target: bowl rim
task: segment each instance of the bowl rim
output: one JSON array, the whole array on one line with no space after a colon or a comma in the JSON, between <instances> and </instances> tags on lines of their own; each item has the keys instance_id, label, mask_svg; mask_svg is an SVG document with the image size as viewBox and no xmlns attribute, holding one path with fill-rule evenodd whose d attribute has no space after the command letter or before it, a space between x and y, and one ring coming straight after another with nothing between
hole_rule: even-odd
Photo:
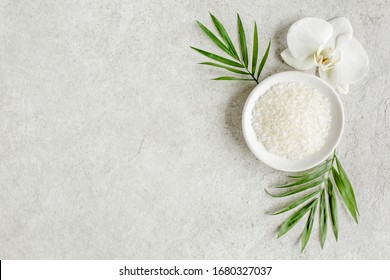
<instances>
[{"instance_id":1,"label":"bowl rim","mask_svg":"<svg viewBox=\"0 0 390 280\"><path fill-rule=\"evenodd\" d=\"M245 141L248 147L254 156L263 163L272 168L278 170L286 172L299 172L303 171L308 170L318 165L327 159L334 151L337 147L342 137L344 129L345 121L345 117L344 108L341 100L339 95L331 85L327 82L317 76L316 75L299 71L284 71L269 76L260 82L251 92L248 96L244 105L242 113L242 129ZM291 168L287 169L276 165L267 161L266 156L262 156L261 154L252 144L253 139L248 135L247 126L247 122L250 121L250 126L252 126L250 117L248 121L248 114L249 106L257 91L259 87L263 86L267 82L272 79L276 79L280 76L284 76L287 75L299 75L308 77L315 80L323 85L328 88L330 92L334 95L340 108L341 124L340 132L336 139L327 153L314 162L304 169L300 168Z\"/></svg>"}]
</instances>

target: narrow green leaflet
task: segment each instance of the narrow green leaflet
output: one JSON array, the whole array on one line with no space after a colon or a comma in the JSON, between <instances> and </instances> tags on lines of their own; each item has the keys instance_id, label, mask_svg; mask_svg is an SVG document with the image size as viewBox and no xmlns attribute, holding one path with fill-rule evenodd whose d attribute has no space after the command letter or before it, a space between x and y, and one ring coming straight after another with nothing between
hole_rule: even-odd
<instances>
[{"instance_id":1,"label":"narrow green leaflet","mask_svg":"<svg viewBox=\"0 0 390 280\"><path fill-rule=\"evenodd\" d=\"M276 188L286 188L304 184L319 178L331 169L327 166L324 166L326 167L320 169L317 171L302 177L298 181L285 185L279 186L274 187Z\"/></svg>"},{"instance_id":2,"label":"narrow green leaflet","mask_svg":"<svg viewBox=\"0 0 390 280\"><path fill-rule=\"evenodd\" d=\"M327 234L327 211L326 202L325 195L326 197L325 190L326 189L323 189L320 196L320 212L319 216L320 224L320 239L321 247L323 248L324 245L326 240Z\"/></svg>"},{"instance_id":3,"label":"narrow green leaflet","mask_svg":"<svg viewBox=\"0 0 390 280\"><path fill-rule=\"evenodd\" d=\"M253 79L237 78L238 77L225 76L221 76L223 77L219 77L212 80L234 80L249 81L253 81Z\"/></svg>"},{"instance_id":4,"label":"narrow green leaflet","mask_svg":"<svg viewBox=\"0 0 390 280\"><path fill-rule=\"evenodd\" d=\"M337 204L333 188L333 185L330 179L328 179L328 199L329 197L328 203L329 201L330 214L332 225L333 231L337 242L338 238L338 215Z\"/></svg>"},{"instance_id":5,"label":"narrow green leaflet","mask_svg":"<svg viewBox=\"0 0 390 280\"><path fill-rule=\"evenodd\" d=\"M311 188L318 186L327 180L325 179L321 179L321 180L313 182L309 184L304 184L306 185L301 186L290 191L284 193L278 194L275 195L270 193L266 190L268 194L274 197L283 197L295 194L301 192L302 192Z\"/></svg>"},{"instance_id":6,"label":"narrow green leaflet","mask_svg":"<svg viewBox=\"0 0 390 280\"><path fill-rule=\"evenodd\" d=\"M210 58L212 59L228 65L240 68L244 68L244 66L239 63L236 62L226 58L213 54L208 52L191 46L191 48L205 56Z\"/></svg>"},{"instance_id":7,"label":"narrow green leaflet","mask_svg":"<svg viewBox=\"0 0 390 280\"><path fill-rule=\"evenodd\" d=\"M276 211L278 212L271 213L271 215L277 215L286 212L295 208L311 198L318 194L321 190L317 190L307 195L302 198L295 201L289 205L285 207L280 210Z\"/></svg>"},{"instance_id":8,"label":"narrow green leaflet","mask_svg":"<svg viewBox=\"0 0 390 280\"><path fill-rule=\"evenodd\" d=\"M258 54L258 34L257 25L255 21L254 23L254 27L253 44L252 61L252 74L254 77L256 70Z\"/></svg>"},{"instance_id":9,"label":"narrow green leaflet","mask_svg":"<svg viewBox=\"0 0 390 280\"><path fill-rule=\"evenodd\" d=\"M250 75L250 73L246 72L233 68L229 67L219 64L211 62L203 62L198 64L205 65L221 68L228 70L228 71L244 75Z\"/></svg>"},{"instance_id":10,"label":"narrow green leaflet","mask_svg":"<svg viewBox=\"0 0 390 280\"><path fill-rule=\"evenodd\" d=\"M315 212L317 207L318 201L319 200L315 200L313 205L311 208L309 216L307 220L307 222L301 236L302 240L301 247L301 251L302 253L305 248L310 238L314 222Z\"/></svg>"},{"instance_id":11,"label":"narrow green leaflet","mask_svg":"<svg viewBox=\"0 0 390 280\"><path fill-rule=\"evenodd\" d=\"M336 185L345 204L355 221L358 223L358 219L355 205L354 204L352 196L348 192L339 174L336 169L332 166L332 174L335 181Z\"/></svg>"},{"instance_id":12,"label":"narrow green leaflet","mask_svg":"<svg viewBox=\"0 0 390 280\"><path fill-rule=\"evenodd\" d=\"M295 179L300 179L309 175L320 170L320 169L324 168L325 165L329 165L328 167L330 168L329 162L330 164L332 160L333 159L329 159L327 160L315 167L306 171L296 174L287 176L287 177Z\"/></svg>"},{"instance_id":13,"label":"narrow green leaflet","mask_svg":"<svg viewBox=\"0 0 390 280\"><path fill-rule=\"evenodd\" d=\"M338 159L336 155L335 159L336 159L337 170L338 169L340 175L346 189L346 192L351 196L356 212L359 214L355 196L352 185L346 173Z\"/></svg>"},{"instance_id":14,"label":"narrow green leaflet","mask_svg":"<svg viewBox=\"0 0 390 280\"><path fill-rule=\"evenodd\" d=\"M228 54L234 58L235 58L234 53L227 47L226 47L224 43L219 39L206 27L201 23L198 21L196 21L198 25L212 41L219 47Z\"/></svg>"},{"instance_id":15,"label":"narrow green leaflet","mask_svg":"<svg viewBox=\"0 0 390 280\"><path fill-rule=\"evenodd\" d=\"M219 20L213 15L210 12L210 15L214 24L222 38L226 43L236 59L239 60L239 57L237 52L226 30Z\"/></svg>"},{"instance_id":16,"label":"narrow green leaflet","mask_svg":"<svg viewBox=\"0 0 390 280\"><path fill-rule=\"evenodd\" d=\"M244 65L246 66L244 67L248 67L248 53L247 49L246 38L244 28L241 20L239 15L237 14L238 23L239 33L240 45L241 49L241 53Z\"/></svg>"},{"instance_id":17,"label":"narrow green leaflet","mask_svg":"<svg viewBox=\"0 0 390 280\"><path fill-rule=\"evenodd\" d=\"M271 44L271 40L270 40L267 48L265 53L259 66L257 77L257 81L258 80L264 66L269 54Z\"/></svg>"},{"instance_id":18,"label":"narrow green leaflet","mask_svg":"<svg viewBox=\"0 0 390 280\"><path fill-rule=\"evenodd\" d=\"M304 206L299 210L293 214L284 221L279 228L278 237L278 238L282 236L286 233L298 223L302 218L311 208L317 201L317 199L315 199L313 200Z\"/></svg>"}]
</instances>

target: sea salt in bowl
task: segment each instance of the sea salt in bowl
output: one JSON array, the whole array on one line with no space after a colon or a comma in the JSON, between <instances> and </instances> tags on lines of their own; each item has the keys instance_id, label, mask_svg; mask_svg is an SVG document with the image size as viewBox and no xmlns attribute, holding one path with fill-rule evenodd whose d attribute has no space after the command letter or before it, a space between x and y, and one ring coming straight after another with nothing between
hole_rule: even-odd
<instances>
[{"instance_id":1,"label":"sea salt in bowl","mask_svg":"<svg viewBox=\"0 0 390 280\"><path fill-rule=\"evenodd\" d=\"M255 87L247 99L243 110L242 123L243 132L247 145L255 156L261 161L272 168L289 172L297 172L309 169L319 164L329 157L337 146L341 138L344 125L344 113L342 104L338 95L329 84L314 75L296 71L288 71L279 73L268 77ZM273 153L268 151L258 138L252 124L252 113L257 101L264 94L273 86L284 82L300 82L307 86L315 89L329 100L331 117L332 119L329 131L329 135L326 139L325 143L320 150L297 160L293 160Z\"/></svg>"}]
</instances>

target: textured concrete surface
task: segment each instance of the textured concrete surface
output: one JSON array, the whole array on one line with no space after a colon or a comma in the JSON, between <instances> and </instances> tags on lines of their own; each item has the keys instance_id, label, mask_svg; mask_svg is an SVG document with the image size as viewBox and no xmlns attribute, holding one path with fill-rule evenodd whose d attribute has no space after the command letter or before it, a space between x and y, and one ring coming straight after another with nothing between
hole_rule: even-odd
<instances>
[{"instance_id":1,"label":"textured concrete surface","mask_svg":"<svg viewBox=\"0 0 390 280\"><path fill-rule=\"evenodd\" d=\"M38 1L1 0L0 8L0 259L111 259L381 259L390 259L390 93L390 70L387 57L390 52L389 6L387 1L213 1ZM276 239L275 230L284 217L267 216L265 212L283 204L285 200L271 199L264 191L264 187L283 180L284 174L267 167L254 158L244 143L240 123L242 106L254 83L234 82L216 82L209 79L225 72L196 65L204 59L188 47L192 45L211 50L217 50L195 25L195 18L211 27L208 10L218 15L231 32L236 30L236 12L240 13L246 27L252 27L253 18L258 21L262 53L270 36L274 43L262 77L291 68L280 60L279 54L286 46L286 31L293 22L305 16L315 16L327 19L343 15L351 20L357 38L366 49L371 60L370 74L363 82L352 86L350 95L342 96L347 118L345 132L339 148L339 154L355 185L361 216L359 225L355 225L344 208L340 207L340 234L338 244L330 234L325 248L321 251L318 239L317 222L307 251L300 255L297 240L304 222L281 239Z\"/></svg>"}]
</instances>

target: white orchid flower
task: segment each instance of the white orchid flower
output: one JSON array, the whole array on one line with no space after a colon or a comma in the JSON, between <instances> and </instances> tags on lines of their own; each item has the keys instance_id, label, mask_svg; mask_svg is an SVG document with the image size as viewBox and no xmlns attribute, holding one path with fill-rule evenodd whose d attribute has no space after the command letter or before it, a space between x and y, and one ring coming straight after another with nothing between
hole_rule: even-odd
<instances>
[{"instance_id":1,"label":"white orchid flower","mask_svg":"<svg viewBox=\"0 0 390 280\"><path fill-rule=\"evenodd\" d=\"M363 78L368 74L369 59L364 49L361 45L353 36L353 29L348 19L341 17L336 18L327 22L323 19L306 17L296 22L290 28L287 35L287 41L288 49L284 50L281 55L285 62L294 68L301 70L309 70L316 66L319 66L319 76L333 86L339 93L348 93L350 84L357 82Z\"/></svg>"}]
</instances>

